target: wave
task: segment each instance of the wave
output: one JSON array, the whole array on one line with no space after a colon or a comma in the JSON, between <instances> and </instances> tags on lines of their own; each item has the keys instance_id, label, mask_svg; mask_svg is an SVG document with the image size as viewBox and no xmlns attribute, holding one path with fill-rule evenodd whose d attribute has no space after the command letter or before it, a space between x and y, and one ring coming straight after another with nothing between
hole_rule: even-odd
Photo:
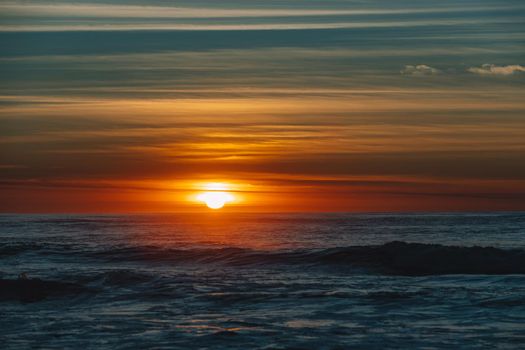
<instances>
[{"instance_id":1,"label":"wave","mask_svg":"<svg viewBox=\"0 0 525 350\"><path fill-rule=\"evenodd\" d=\"M37 244L31 243L17 243L13 244L9 243L5 243L0 245L0 258L4 257L15 256L22 253L29 251L36 251L41 249L41 246Z\"/></svg>"},{"instance_id":2,"label":"wave","mask_svg":"<svg viewBox=\"0 0 525 350\"><path fill-rule=\"evenodd\" d=\"M380 246L364 247L355 247L325 251L320 260L330 263L343 264L354 264L373 267L392 274L413 275L464 274L525 274L525 251L517 249L513 250L507 250L491 247L471 247L449 246L433 244L410 243L395 241Z\"/></svg>"},{"instance_id":3,"label":"wave","mask_svg":"<svg viewBox=\"0 0 525 350\"><path fill-rule=\"evenodd\" d=\"M134 247L113 249L95 253L91 256L117 261L143 261L165 263L189 263L222 264L237 266L266 265L276 264L329 266L344 267L348 266L368 268L381 273L403 275L474 274L525 274L525 250L517 249L503 249L492 247L472 247L448 246L436 244L411 243L395 241L386 244L373 246L361 246L308 250L282 251L261 251L239 248L195 249L164 249L156 247Z\"/></svg>"},{"instance_id":4,"label":"wave","mask_svg":"<svg viewBox=\"0 0 525 350\"><path fill-rule=\"evenodd\" d=\"M114 287L120 287L133 286L154 281L157 277L154 275L136 271L132 269L118 269L112 268L109 270L94 270L89 273L77 275L73 273L70 275L66 274L60 278L63 279L84 285L88 285L93 288Z\"/></svg>"},{"instance_id":5,"label":"wave","mask_svg":"<svg viewBox=\"0 0 525 350\"><path fill-rule=\"evenodd\" d=\"M88 289L81 285L74 283L55 281L49 281L36 278L32 279L0 279L0 301L4 301L17 300L24 303L40 301L52 297L61 297L80 294L88 291Z\"/></svg>"},{"instance_id":6,"label":"wave","mask_svg":"<svg viewBox=\"0 0 525 350\"><path fill-rule=\"evenodd\" d=\"M41 256L74 254L76 258L82 257L113 262L134 262L188 264L221 264L231 266L300 265L338 267L342 268L351 267L365 268L379 273L405 275L473 274L525 274L525 249L504 249L492 247L468 247L395 241L381 245L341 247L323 249L313 249L262 251L235 247L215 248L173 249L154 246L135 246L119 248L106 246L92 247L87 251L79 247L71 247L67 245L55 245L28 243L18 244L0 244L0 258L14 256L28 252L36 252ZM106 275L108 281L121 279L121 275ZM132 280L144 278L135 276L127 276Z\"/></svg>"},{"instance_id":7,"label":"wave","mask_svg":"<svg viewBox=\"0 0 525 350\"><path fill-rule=\"evenodd\" d=\"M197 264L248 267L296 267L302 269L314 267L337 269L344 272L361 271L391 275L415 276L457 274L503 275L512 274L525 274L525 249L503 249L492 247L465 247L395 241L381 245L342 247L323 249L310 249L279 251L262 251L240 248L188 249L164 249L152 246L146 247L113 248L83 253L84 257L108 263L115 262L137 262L151 264ZM157 275L137 271L129 266L124 269L98 270L92 274L77 276L62 276L62 281L50 281L37 278L29 279L0 279L0 301L17 300L23 302L33 302L51 298L78 296L103 290L107 288L132 286L159 282ZM517 305L524 300L505 299L499 300L485 300L486 306ZM165 286L161 283L154 288L155 293L152 297L170 295L174 292L171 285ZM391 294L370 295L371 298L392 299L407 297ZM238 300L248 297L247 295L228 295L226 299ZM254 298L263 300L269 296L257 293Z\"/></svg>"}]
</instances>

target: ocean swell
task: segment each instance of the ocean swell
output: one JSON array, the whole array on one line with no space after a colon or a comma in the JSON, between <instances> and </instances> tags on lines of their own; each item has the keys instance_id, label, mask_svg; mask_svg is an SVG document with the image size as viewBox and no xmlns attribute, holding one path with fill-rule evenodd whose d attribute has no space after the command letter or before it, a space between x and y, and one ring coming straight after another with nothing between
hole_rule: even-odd
<instances>
[{"instance_id":1,"label":"ocean swell","mask_svg":"<svg viewBox=\"0 0 525 350\"><path fill-rule=\"evenodd\" d=\"M406 275L471 274L525 274L525 250L507 250L491 247L471 247L449 246L434 244L409 243L396 241L379 246L338 248L325 251L318 259L326 263L345 264L353 264L372 267L387 273Z\"/></svg>"},{"instance_id":2,"label":"ocean swell","mask_svg":"<svg viewBox=\"0 0 525 350\"><path fill-rule=\"evenodd\" d=\"M90 256L116 261L142 261L162 263L182 263L223 264L232 266L272 265L276 264L345 267L350 266L368 268L380 273L403 275L475 274L525 274L525 251L519 249L509 250L490 247L471 247L449 246L434 244L410 243L396 241L374 246L360 246L320 249L307 249L288 251L261 251L239 248L181 249L166 249L155 247L134 247L113 249L95 253Z\"/></svg>"},{"instance_id":3,"label":"ocean swell","mask_svg":"<svg viewBox=\"0 0 525 350\"><path fill-rule=\"evenodd\" d=\"M74 296L89 291L84 287L74 283L55 281L47 281L36 278L32 279L22 279L0 279L0 301L6 301L17 300L24 303L41 301L50 297L55 297Z\"/></svg>"}]
</instances>

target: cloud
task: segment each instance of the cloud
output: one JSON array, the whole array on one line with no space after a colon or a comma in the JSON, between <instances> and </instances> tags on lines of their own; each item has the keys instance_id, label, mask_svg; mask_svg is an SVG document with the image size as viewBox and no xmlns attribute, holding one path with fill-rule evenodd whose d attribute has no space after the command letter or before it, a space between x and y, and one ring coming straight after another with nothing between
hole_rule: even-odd
<instances>
[{"instance_id":1,"label":"cloud","mask_svg":"<svg viewBox=\"0 0 525 350\"><path fill-rule=\"evenodd\" d=\"M487 18L458 16L454 14L474 11L491 14L497 9L509 9L508 5L468 7L457 6L447 7L381 7L363 8L359 3L323 6L297 6L296 1L284 0L277 5L259 6L243 3L243 7L235 8L208 1L200 1L200 6L191 1L176 2L182 6L170 6L164 2L154 1L147 6L132 4L137 1L121 0L112 4L102 4L98 1L70 1L30 0L26 1L0 1L0 32L23 31L96 31L141 30L262 30L336 29L409 27L487 25ZM500 23L502 19L490 17L492 21ZM441 17L435 18L426 14L434 13ZM506 18L505 23L512 23L514 19ZM412 14L423 14L423 16L406 16ZM370 20L370 16L378 17L377 20ZM156 7L156 3L166 5Z\"/></svg>"},{"instance_id":2,"label":"cloud","mask_svg":"<svg viewBox=\"0 0 525 350\"><path fill-rule=\"evenodd\" d=\"M401 71L401 73L405 75L422 76L436 75L440 73L441 72L437 69L426 65L421 64L423 65L406 65Z\"/></svg>"},{"instance_id":3,"label":"cloud","mask_svg":"<svg viewBox=\"0 0 525 350\"><path fill-rule=\"evenodd\" d=\"M518 65L497 66L493 64L484 64L480 67L472 67L468 68L468 72L481 75L501 75L503 76L512 75L517 72L525 72L525 67Z\"/></svg>"},{"instance_id":4,"label":"cloud","mask_svg":"<svg viewBox=\"0 0 525 350\"><path fill-rule=\"evenodd\" d=\"M481 6L477 8L467 7L456 7L452 8L436 7L402 8L350 8L346 6L342 8L297 8L293 4L261 8L252 6L241 8L228 8L209 6L182 7L176 6L168 6L121 4L71 3L58 3L46 1L26 1L22 4L18 2L11 2L0 4L1 16L12 17L26 16L39 17L55 16L70 17L141 18L222 18L247 17L292 17L315 16L336 16L347 15L351 16L368 15L393 15L439 13L452 13L468 11L491 11L509 8L506 6Z\"/></svg>"}]
</instances>

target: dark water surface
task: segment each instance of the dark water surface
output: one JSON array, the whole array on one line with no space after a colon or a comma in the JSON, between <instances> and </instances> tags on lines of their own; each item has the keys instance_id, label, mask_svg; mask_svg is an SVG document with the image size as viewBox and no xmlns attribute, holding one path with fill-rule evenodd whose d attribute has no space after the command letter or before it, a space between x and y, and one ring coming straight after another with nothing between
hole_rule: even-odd
<instances>
[{"instance_id":1,"label":"dark water surface","mask_svg":"<svg viewBox=\"0 0 525 350\"><path fill-rule=\"evenodd\" d=\"M525 213L461 214L375 214L371 215L325 214L286 215L213 213L204 215L96 216L0 216L0 348L5 349L174 349L239 349L456 348L519 349L525 344ZM29 279L16 278L24 271Z\"/></svg>"}]
</instances>

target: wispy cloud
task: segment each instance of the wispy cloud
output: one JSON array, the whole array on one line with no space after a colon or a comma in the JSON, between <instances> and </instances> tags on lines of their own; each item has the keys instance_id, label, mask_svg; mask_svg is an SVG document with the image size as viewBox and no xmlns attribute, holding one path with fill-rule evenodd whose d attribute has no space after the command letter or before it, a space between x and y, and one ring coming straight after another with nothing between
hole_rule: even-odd
<instances>
[{"instance_id":1,"label":"wispy cloud","mask_svg":"<svg viewBox=\"0 0 525 350\"><path fill-rule=\"evenodd\" d=\"M88 24L78 24L73 21L56 24L24 24L6 25L0 24L0 32L48 31L52 32L71 31L129 31L133 30L154 31L172 31L176 30L189 31L232 31L261 30L296 30L329 29L390 28L399 28L422 27L432 26L441 27L463 25L478 25L488 22L475 19L451 19L449 20L411 20L401 21L353 22L349 21L345 22L335 22L327 23L323 22L315 23L307 22L285 23L272 23L254 24L250 23L228 24L168 23L139 23L123 24L100 22L95 22ZM490 23L494 23L498 21L490 21Z\"/></svg>"},{"instance_id":2,"label":"wispy cloud","mask_svg":"<svg viewBox=\"0 0 525 350\"><path fill-rule=\"evenodd\" d=\"M20 165L14 164L0 164L0 170L4 170L15 169L25 168L25 167Z\"/></svg>"},{"instance_id":3,"label":"wispy cloud","mask_svg":"<svg viewBox=\"0 0 525 350\"><path fill-rule=\"evenodd\" d=\"M0 5L0 9L4 16L59 16L72 17L139 18L222 18L245 17L276 17L317 16L367 15L409 14L432 13L450 13L470 11L488 11L508 8L508 6L450 7L437 7L373 8L323 8L311 9L288 5L272 7L250 7L238 8L226 8L214 5L205 7L165 6L124 4L66 3L39 3L30 1L25 3L15 2L7 2Z\"/></svg>"},{"instance_id":4,"label":"wispy cloud","mask_svg":"<svg viewBox=\"0 0 525 350\"><path fill-rule=\"evenodd\" d=\"M480 67L472 67L468 69L469 72L480 75L489 75L506 76L521 72L525 72L525 67L519 65L515 65L499 66L492 64L484 64Z\"/></svg>"},{"instance_id":5,"label":"wispy cloud","mask_svg":"<svg viewBox=\"0 0 525 350\"><path fill-rule=\"evenodd\" d=\"M405 75L422 76L436 75L440 73L440 72L441 71L436 68L426 65L423 64L419 65L406 65L401 71L401 73Z\"/></svg>"}]
</instances>

